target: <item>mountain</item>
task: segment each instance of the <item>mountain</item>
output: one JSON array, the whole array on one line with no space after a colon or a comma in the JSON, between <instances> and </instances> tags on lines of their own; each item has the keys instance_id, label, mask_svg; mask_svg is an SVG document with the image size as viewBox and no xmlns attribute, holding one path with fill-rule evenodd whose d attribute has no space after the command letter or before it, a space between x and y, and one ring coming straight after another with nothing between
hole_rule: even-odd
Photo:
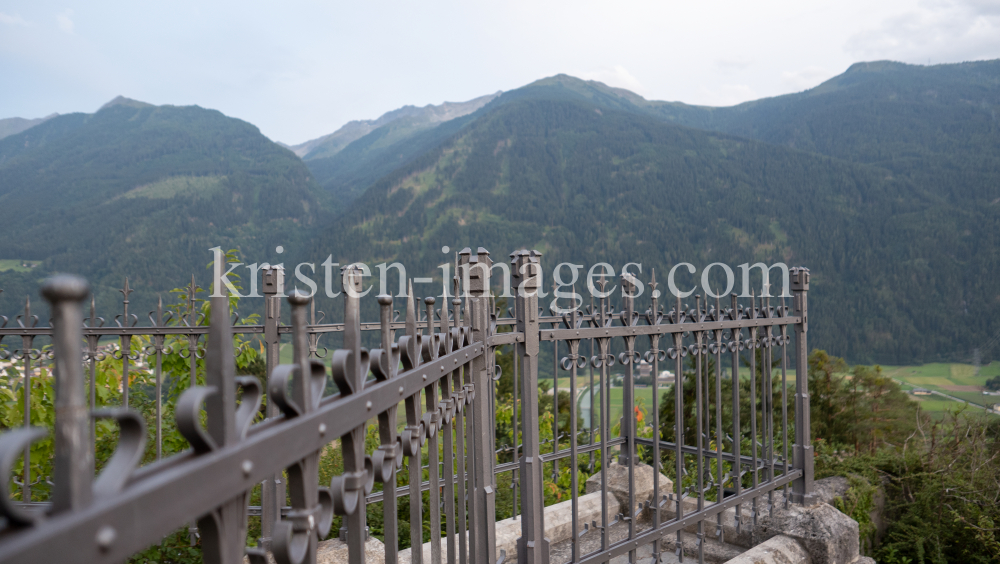
<instances>
[{"instance_id":1,"label":"mountain","mask_svg":"<svg viewBox=\"0 0 1000 564\"><path fill-rule=\"evenodd\" d=\"M10 118L0 119L0 139L22 132L58 115L57 112L43 118L32 119L28 119L16 117Z\"/></svg>"},{"instance_id":2,"label":"mountain","mask_svg":"<svg viewBox=\"0 0 1000 564\"><path fill-rule=\"evenodd\" d=\"M330 255L341 263L401 260L413 277L439 272L443 247L485 246L502 262L510 251L524 247L541 249L548 277L556 263L642 262L644 276L655 267L661 282L674 264L782 262L812 269L810 344L857 362L910 363L965 358L1000 329L1000 296L995 279L1000 269L1000 130L995 117L1000 98L1000 61L924 67L883 62L861 63L811 90L720 109L645 99L628 91L559 74L451 112L405 107L373 121L355 124L309 147L304 158L264 138L254 126L199 107L154 106L120 97L94 114L62 115L0 140L1 259L43 263L33 270L0 272L1 300L35 291L39 277L57 270L84 273L106 297L130 274L137 309L155 291L183 285L191 272L204 272L209 246L238 247L250 261L321 262ZM437 283L416 290L424 295L440 292ZM330 312L339 310L322 297L317 307ZM277 244L291 251L277 257Z\"/></svg>"},{"instance_id":3,"label":"mountain","mask_svg":"<svg viewBox=\"0 0 1000 564\"><path fill-rule=\"evenodd\" d=\"M58 116L18 134L0 140L0 207L5 227L0 233L2 259L43 260L39 272L66 271L82 274L99 287L119 287L128 274L132 286L161 291L187 283L192 272L202 273L211 256L209 247L239 248L248 256L260 256L277 245L293 246L322 213L318 187L306 167L292 152L269 141L253 125L201 107L156 106L118 98L95 113ZM16 273L5 272L4 289L18 284Z\"/></svg>"},{"instance_id":4,"label":"mountain","mask_svg":"<svg viewBox=\"0 0 1000 564\"><path fill-rule=\"evenodd\" d=\"M726 133L850 161L878 166L932 188L942 196L973 205L988 205L1000 195L1000 59L956 64L924 66L885 61L855 63L844 73L806 91L719 108L689 105L677 102L649 101L629 91L562 75L540 80L513 92L507 100L540 98L584 101L600 108L617 109L695 128Z\"/></svg>"},{"instance_id":5,"label":"mountain","mask_svg":"<svg viewBox=\"0 0 1000 564\"><path fill-rule=\"evenodd\" d=\"M428 105L424 107L406 106L387 113L375 120L352 121L334 133L290 148L302 157L317 180L331 197L337 210L342 210L365 188L382 176L441 142L461 126L467 116L477 111L499 96L498 92L465 102Z\"/></svg>"},{"instance_id":6,"label":"mountain","mask_svg":"<svg viewBox=\"0 0 1000 564\"><path fill-rule=\"evenodd\" d=\"M997 331L1000 297L991 281L1000 268L1000 207L992 203L1000 186L982 182L994 174L1000 137L993 122L981 123L997 93L992 62L969 73L931 67L930 72L947 74L936 98L926 94L926 81L912 79L927 68L875 70L874 80L853 69L813 91L732 108L709 108L643 100L632 93L563 76L543 80L505 94L451 127L451 135L372 184L326 233L314 239L314 253L348 262L401 260L418 271L431 272L442 261L441 247L484 246L501 255L521 247L542 249L548 269L563 261L589 265L605 259L620 268L626 259L663 272L678 262L739 264L760 261L809 266L813 273L812 312L811 343L858 361L896 363L933 360L962 354ZM810 145L789 137L796 124L810 125ZM824 111L840 107L841 122L827 121ZM895 83L896 99L878 85ZM721 131L736 128L757 140ZM902 99L899 110L882 109ZM944 136L918 134L940 130ZM956 149L975 146L968 154Z\"/></svg>"},{"instance_id":7,"label":"mountain","mask_svg":"<svg viewBox=\"0 0 1000 564\"><path fill-rule=\"evenodd\" d=\"M1000 59L947 65L921 66L885 61L853 64L846 72L804 92L755 101L728 108L695 110L667 104L650 105L652 110L677 123L733 134L855 162L876 165L915 182L931 186L935 192L955 202L971 205L990 205L1000 193Z\"/></svg>"},{"instance_id":8,"label":"mountain","mask_svg":"<svg viewBox=\"0 0 1000 564\"><path fill-rule=\"evenodd\" d=\"M445 102L439 105L429 105L422 107L408 105L386 113L374 120L357 120L349 122L333 133L293 146L288 147L305 160L319 159L332 156L354 141L383 126L396 121L405 120L408 127L414 130L423 129L472 113L499 96L501 92L483 96L464 102Z\"/></svg>"}]
</instances>

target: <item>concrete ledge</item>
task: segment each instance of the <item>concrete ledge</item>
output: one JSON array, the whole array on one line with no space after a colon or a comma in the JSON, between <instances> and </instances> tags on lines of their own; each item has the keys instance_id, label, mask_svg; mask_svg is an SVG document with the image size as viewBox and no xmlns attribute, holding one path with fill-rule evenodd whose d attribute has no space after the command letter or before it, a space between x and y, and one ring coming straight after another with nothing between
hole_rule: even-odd
<instances>
[{"instance_id":1,"label":"concrete ledge","mask_svg":"<svg viewBox=\"0 0 1000 564\"><path fill-rule=\"evenodd\" d=\"M572 500L568 500L546 507L544 514L545 536L553 544L570 538L572 527ZM521 518L517 517L503 520L497 522L495 532L497 554L504 550L509 558L516 558L516 543L521 534ZM601 522L601 496L600 491L578 497L578 521L579 531L583 531L583 525L592 521ZM609 494L607 509L610 521L620 510L620 506L615 496ZM399 553L399 564L408 564L411 560L411 549L405 549ZM423 560L430 563L431 542L423 544ZM442 554L446 554L446 540L441 538Z\"/></svg>"},{"instance_id":2,"label":"concrete ledge","mask_svg":"<svg viewBox=\"0 0 1000 564\"><path fill-rule=\"evenodd\" d=\"M337 539L333 539L319 542L317 548L317 564L335 564L348 562L348 549L347 544ZM385 562L385 557L384 543L373 537L370 537L365 544L365 558L366 562Z\"/></svg>"},{"instance_id":3,"label":"concrete ledge","mask_svg":"<svg viewBox=\"0 0 1000 564\"><path fill-rule=\"evenodd\" d=\"M726 564L813 564L808 552L799 542L789 536L778 535L738 556L726 562Z\"/></svg>"},{"instance_id":4,"label":"concrete ledge","mask_svg":"<svg viewBox=\"0 0 1000 564\"><path fill-rule=\"evenodd\" d=\"M843 489L842 479L817 480L819 503L807 508L792 504L785 510L782 492L774 492L774 514L765 510L766 494L760 499L757 526L753 527L750 503L744 504L738 532L735 508L722 512L723 541L750 549L745 553L729 561L738 564L778 562L820 564L859 564L872 561L859 556L858 524L825 502ZM545 535L552 545L571 538L572 520L571 499L545 508ZM608 469L607 511L609 519L624 511L628 502L628 468L612 463ZM586 486L589 493L578 498L578 527L581 532L585 523L601 522L600 474L588 479ZM504 550L509 558L516 558L516 543L521 534L521 521L519 517L496 522L497 555ZM640 505L652 496L652 467L638 464L634 470L635 502ZM335 540L320 542L319 563L347 562L346 545ZM375 562L384 561L384 546L377 539L370 539L366 545L366 556ZM711 541L716 540L717 521L713 518L704 522L705 537ZM697 499L688 498L683 501L685 514L697 508ZM660 474L661 494L672 490L672 482ZM411 549L399 553L399 564L410 564ZM661 510L662 519L667 520L673 517L672 503ZM430 562L431 543L425 543L422 547L424 562ZM440 541L442 555L446 554L446 538ZM687 528L688 533L697 531L697 523ZM794 555L785 560L774 560L782 555Z\"/></svg>"}]
</instances>

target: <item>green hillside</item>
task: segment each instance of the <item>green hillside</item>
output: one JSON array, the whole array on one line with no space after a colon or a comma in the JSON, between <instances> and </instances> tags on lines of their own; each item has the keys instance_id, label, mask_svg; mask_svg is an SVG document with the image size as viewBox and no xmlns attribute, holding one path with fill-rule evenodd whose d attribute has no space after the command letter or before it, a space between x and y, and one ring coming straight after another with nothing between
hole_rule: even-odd
<instances>
[{"instance_id":1,"label":"green hillside","mask_svg":"<svg viewBox=\"0 0 1000 564\"><path fill-rule=\"evenodd\" d=\"M956 203L981 206L995 204L1000 192L1000 60L923 67L890 62L857 63L842 74L802 93L759 100L728 108L704 109L699 112L669 104L655 105L656 113L682 124L725 132L856 162L877 165L909 179Z\"/></svg>"},{"instance_id":2,"label":"green hillside","mask_svg":"<svg viewBox=\"0 0 1000 564\"><path fill-rule=\"evenodd\" d=\"M574 100L647 116L694 128L722 132L859 163L876 165L908 179L936 195L964 205L994 205L1000 194L1000 59L949 65L921 66L885 61L856 63L844 73L804 92L753 101L730 107L702 107L673 102L648 101L631 92L563 75L543 79L504 96L503 100L534 99Z\"/></svg>"},{"instance_id":3,"label":"green hillside","mask_svg":"<svg viewBox=\"0 0 1000 564\"><path fill-rule=\"evenodd\" d=\"M857 360L930 359L959 349L989 328L989 312L996 313L995 286L985 282L996 269L997 213L950 206L910 181L895 178L888 170L734 137L667 124L638 112L611 109L606 102L598 106L565 89L552 88L548 97L540 91L505 94L445 143L372 185L316 244L317 253L332 250L341 261L400 259L429 271L442 261L441 246L481 245L501 254L526 246L541 249L549 266L565 261L588 264L604 259L619 267L630 260L661 271L682 260L702 266L719 260L733 265L760 260L808 265L813 273L813 315L812 342ZM958 315L965 303L981 304L975 315Z\"/></svg>"},{"instance_id":4,"label":"green hillside","mask_svg":"<svg viewBox=\"0 0 1000 564\"><path fill-rule=\"evenodd\" d=\"M407 106L387 113L375 120L350 122L334 133L291 148L302 156L310 170L330 197L335 210L342 211L372 183L442 142L469 121L467 116L483 107L501 94L497 93L458 103L447 102L436 106L430 105L423 107Z\"/></svg>"},{"instance_id":5,"label":"green hillside","mask_svg":"<svg viewBox=\"0 0 1000 564\"><path fill-rule=\"evenodd\" d=\"M0 233L0 259L44 259L43 265L30 274L35 278L46 272L67 271L82 274L98 286L119 288L127 274L134 288L162 291L185 283L193 272L202 273L210 257L209 246L238 247L253 257L278 244L293 245L317 219L321 206L313 176L293 153L269 141L252 125L203 108L113 103L94 114L61 115L16 135L0 140L0 201L5 227ZM22 274L2 273L0 283L9 296L18 294ZM23 283L31 289L32 279Z\"/></svg>"}]
</instances>

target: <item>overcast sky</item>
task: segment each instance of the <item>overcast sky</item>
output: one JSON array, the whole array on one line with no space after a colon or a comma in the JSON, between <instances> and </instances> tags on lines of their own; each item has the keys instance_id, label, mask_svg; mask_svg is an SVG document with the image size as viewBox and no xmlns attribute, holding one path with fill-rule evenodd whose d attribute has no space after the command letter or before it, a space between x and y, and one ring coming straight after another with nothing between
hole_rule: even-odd
<instances>
[{"instance_id":1,"label":"overcast sky","mask_svg":"<svg viewBox=\"0 0 1000 564\"><path fill-rule=\"evenodd\" d=\"M708 105L724 105L806 89L846 70L853 62L886 59L921 64L1000 58L1000 0L937 0L739 1L721 2L538 0L498 2L374 1L279 2L180 0L149 2L0 0L0 117L40 117L51 113L92 112L118 94L156 104L199 105L254 123L270 138L294 144L332 132L351 119L369 119L406 104L422 105L466 100L488 93L516 88L542 77L565 73L632 90L648 98Z\"/></svg>"}]
</instances>

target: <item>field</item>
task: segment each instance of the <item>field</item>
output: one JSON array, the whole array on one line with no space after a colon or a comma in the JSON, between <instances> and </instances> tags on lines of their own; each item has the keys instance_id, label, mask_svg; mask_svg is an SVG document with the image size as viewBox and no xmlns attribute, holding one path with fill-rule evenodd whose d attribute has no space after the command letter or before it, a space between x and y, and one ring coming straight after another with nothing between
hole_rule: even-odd
<instances>
[{"instance_id":1,"label":"field","mask_svg":"<svg viewBox=\"0 0 1000 564\"><path fill-rule=\"evenodd\" d=\"M918 366L883 366L885 374L903 383L903 389L908 391L917 388L923 388L944 393L981 406L1000 402L1000 396L985 396L981 394L981 389L987 379L1000 375L1000 361L981 367L979 374L975 375L975 367L969 364L953 363L937 363ZM913 395L913 399L919 401L922 408L929 412L939 413L956 408L959 403L937 395L919 397Z\"/></svg>"},{"instance_id":2,"label":"field","mask_svg":"<svg viewBox=\"0 0 1000 564\"><path fill-rule=\"evenodd\" d=\"M0 259L0 272L6 271L23 272L27 272L31 270L31 267L22 266L23 264L28 263L37 266L42 261L21 259Z\"/></svg>"},{"instance_id":3,"label":"field","mask_svg":"<svg viewBox=\"0 0 1000 564\"><path fill-rule=\"evenodd\" d=\"M981 367L978 377L972 364L938 363L916 366L882 366L885 374L901 382L904 390L909 391L915 388L924 388L940 392L982 406L1000 402L1000 396L983 396L981 390L987 379L1000 375L1000 361ZM938 395L926 396L909 396L919 402L922 409L939 418L946 412L960 406L959 402ZM610 391L610 424L614 424L621 415L623 388L613 386ZM652 404L652 387L635 387L636 402L640 402L648 415ZM292 363L292 346L283 343L280 355L282 363ZM586 388L591 380L584 368L577 377L577 388ZM558 389L569 390L570 378L561 376L558 380ZM21 261L0 261L0 271L9 263L17 263L18 268ZM794 385L794 371L788 370L789 385ZM660 383L660 394L670 386ZM551 387L552 378L545 378L545 382ZM599 377L595 375L595 384L599 383ZM598 392L596 402L601 396Z\"/></svg>"}]
</instances>

